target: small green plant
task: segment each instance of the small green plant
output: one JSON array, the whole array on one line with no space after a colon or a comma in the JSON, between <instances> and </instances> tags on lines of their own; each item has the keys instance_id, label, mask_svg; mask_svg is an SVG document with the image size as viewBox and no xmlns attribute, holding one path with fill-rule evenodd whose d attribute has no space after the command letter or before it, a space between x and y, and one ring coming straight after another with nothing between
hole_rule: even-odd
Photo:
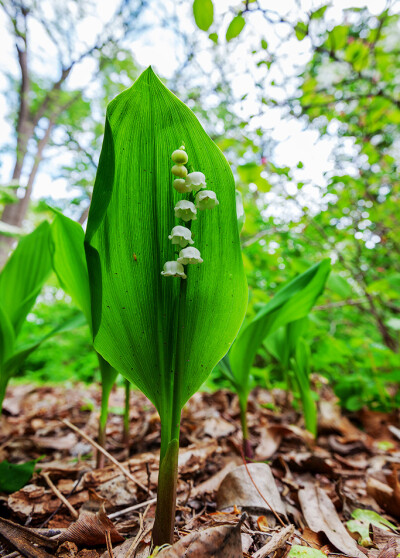
<instances>
[{"instance_id":1,"label":"small green plant","mask_svg":"<svg viewBox=\"0 0 400 558\"><path fill-rule=\"evenodd\" d=\"M330 271L330 260L326 259L312 267L289 283L276 294L268 303L264 305L253 320L241 329L229 352L220 363L220 367L238 395L240 407L243 438L243 450L246 457L252 458L252 451L249 441L247 422L247 407L248 397L252 387L251 378L251 368L258 350L269 336L287 324L297 322L307 316L315 302L324 289L325 283ZM301 373L299 367L299 378Z\"/></svg>"},{"instance_id":2,"label":"small green plant","mask_svg":"<svg viewBox=\"0 0 400 558\"><path fill-rule=\"evenodd\" d=\"M88 222L85 242L92 297L94 346L107 361L140 389L155 405L161 420L161 442L157 508L152 542L158 546L173 542L181 408L200 386L231 345L243 320L247 303L247 285L242 262L235 206L235 187L232 173L223 155L204 131L194 114L168 90L149 67L132 86L108 105L104 139ZM205 180L209 188L204 191Z\"/></svg>"},{"instance_id":3,"label":"small green plant","mask_svg":"<svg viewBox=\"0 0 400 558\"><path fill-rule=\"evenodd\" d=\"M90 295L89 280L84 248L84 233L80 224L70 219L59 212L55 210L56 216L51 226L51 251L53 268L62 287L71 297L75 303L82 311L90 328L92 327L92 316ZM108 404L110 394L118 373L98 352L97 354L101 376L101 383L102 389L98 439L100 445L104 448L106 440L106 427L108 415ZM97 466L101 468L104 464L104 454L97 452Z\"/></svg>"},{"instance_id":4,"label":"small green plant","mask_svg":"<svg viewBox=\"0 0 400 558\"><path fill-rule=\"evenodd\" d=\"M47 339L53 335L77 327L82 324L82 317L81 313L72 317L69 321L55 328L45 335L28 344L21 346L17 341L23 325L51 271L51 262L49 249L50 227L49 222L45 221L31 233L21 239L0 274L0 410L2 407L7 386L11 377L16 374L25 359Z\"/></svg>"},{"instance_id":5,"label":"small green plant","mask_svg":"<svg viewBox=\"0 0 400 558\"><path fill-rule=\"evenodd\" d=\"M310 364L311 356L310 347L303 337L306 332L308 325L308 317L291 322L280 328L270 335L264 340L264 346L269 354L278 362L285 378L288 389L293 387L293 391L299 391L303 410L306 428L316 437L317 431L317 408L313 392L310 385ZM295 384L292 387L293 379Z\"/></svg>"}]
</instances>

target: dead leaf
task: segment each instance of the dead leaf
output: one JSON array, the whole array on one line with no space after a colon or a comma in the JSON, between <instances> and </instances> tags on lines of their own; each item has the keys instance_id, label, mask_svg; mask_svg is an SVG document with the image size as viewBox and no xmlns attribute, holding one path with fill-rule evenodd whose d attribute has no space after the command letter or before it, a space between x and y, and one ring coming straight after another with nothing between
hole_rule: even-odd
<instances>
[{"instance_id":1,"label":"dead leaf","mask_svg":"<svg viewBox=\"0 0 400 558\"><path fill-rule=\"evenodd\" d=\"M316 532L324 532L330 541L337 549L346 554L360 558L365 558L365 554L359 550L356 543L347 531L341 521L331 500L321 488L308 482L305 487L299 491L298 495L303 513L309 527Z\"/></svg>"},{"instance_id":2,"label":"dead leaf","mask_svg":"<svg viewBox=\"0 0 400 558\"><path fill-rule=\"evenodd\" d=\"M226 475L220 486L217 495L217 509L223 509L231 507L235 505L242 508L263 510L263 513L270 514L272 509L279 514L285 515L285 509L280 496L276 483L269 466L263 463L251 463L246 466L244 465L238 467Z\"/></svg>"},{"instance_id":3,"label":"dead leaf","mask_svg":"<svg viewBox=\"0 0 400 558\"><path fill-rule=\"evenodd\" d=\"M105 532L109 533L112 542L121 542L125 540L117 530L112 522L108 517L105 511L104 502L100 502L100 506L92 497L87 504L90 509L81 509L78 520L70 525L67 530L58 537L58 541L62 542L66 541L73 542L78 545L96 546L106 543Z\"/></svg>"},{"instance_id":4,"label":"dead leaf","mask_svg":"<svg viewBox=\"0 0 400 558\"><path fill-rule=\"evenodd\" d=\"M20 552L28 558L51 558L51 555L46 552L43 547L55 548L57 544L55 541L39 535L29 528L20 526L7 519L0 518L0 534Z\"/></svg>"},{"instance_id":5,"label":"dead leaf","mask_svg":"<svg viewBox=\"0 0 400 558\"><path fill-rule=\"evenodd\" d=\"M159 558L242 558L243 554L241 542L240 523L235 526L225 525L209 528L202 531L189 534L173 545L161 551L157 556Z\"/></svg>"},{"instance_id":6,"label":"dead leaf","mask_svg":"<svg viewBox=\"0 0 400 558\"><path fill-rule=\"evenodd\" d=\"M236 426L219 416L217 417L212 417L208 418L204 421L204 425L203 430L204 435L210 436L213 439L215 439L228 436L237 430Z\"/></svg>"},{"instance_id":7,"label":"dead leaf","mask_svg":"<svg viewBox=\"0 0 400 558\"><path fill-rule=\"evenodd\" d=\"M378 480L373 477L368 477L367 482L367 491L368 495L375 499L375 500L383 510L398 518L400 517L400 502L399 485L397 477L397 472L394 472L387 480L393 485L391 486Z\"/></svg>"},{"instance_id":8,"label":"dead leaf","mask_svg":"<svg viewBox=\"0 0 400 558\"><path fill-rule=\"evenodd\" d=\"M396 538L392 537L381 551L378 556L378 558L397 558L400 552L400 542L398 538Z\"/></svg>"},{"instance_id":9,"label":"dead leaf","mask_svg":"<svg viewBox=\"0 0 400 558\"><path fill-rule=\"evenodd\" d=\"M210 494L217 491L224 477L231 471L237 467L239 461L239 457L237 462L230 460L226 466L217 473L202 483L194 487L191 491L190 496L194 497L205 494Z\"/></svg>"}]
</instances>

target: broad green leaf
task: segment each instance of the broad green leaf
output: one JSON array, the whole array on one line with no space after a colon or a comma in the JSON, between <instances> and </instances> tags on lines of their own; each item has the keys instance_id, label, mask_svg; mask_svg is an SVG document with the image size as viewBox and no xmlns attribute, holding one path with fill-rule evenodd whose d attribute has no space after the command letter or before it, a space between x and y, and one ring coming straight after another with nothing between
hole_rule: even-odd
<instances>
[{"instance_id":1,"label":"broad green leaf","mask_svg":"<svg viewBox=\"0 0 400 558\"><path fill-rule=\"evenodd\" d=\"M84 246L84 232L80 224L72 220L57 211L56 216L51 226L52 241L51 245L51 249L53 264L53 268L63 289L70 295L77 306L83 311L90 326L92 322L91 313L89 281Z\"/></svg>"},{"instance_id":2,"label":"broad green leaf","mask_svg":"<svg viewBox=\"0 0 400 558\"><path fill-rule=\"evenodd\" d=\"M6 313L5 313L0 304L0 375L2 363L11 355L14 346L15 338L14 330L10 321Z\"/></svg>"},{"instance_id":3,"label":"broad green leaf","mask_svg":"<svg viewBox=\"0 0 400 558\"><path fill-rule=\"evenodd\" d=\"M238 15L233 18L228 27L226 34L226 39L228 42L233 39L239 36L243 29L245 25L246 21L241 15Z\"/></svg>"},{"instance_id":4,"label":"broad green leaf","mask_svg":"<svg viewBox=\"0 0 400 558\"><path fill-rule=\"evenodd\" d=\"M264 306L251 323L241 330L230 351L229 358L231 366L235 379L235 385L238 393L242 393L242 397L246 398L249 387L249 376L251 367L258 349L267 336L286 324L307 316L318 297L322 292L328 275L330 271L330 260L326 259L315 265L292 281L275 295L273 299Z\"/></svg>"},{"instance_id":5,"label":"broad green leaf","mask_svg":"<svg viewBox=\"0 0 400 558\"><path fill-rule=\"evenodd\" d=\"M32 477L36 464L41 458L19 464L15 464L11 463L6 460L0 462L0 492L4 492L10 494L19 490L27 484Z\"/></svg>"},{"instance_id":6,"label":"broad green leaf","mask_svg":"<svg viewBox=\"0 0 400 558\"><path fill-rule=\"evenodd\" d=\"M27 315L31 309L51 270L51 262L49 250L50 229L49 222L45 221L30 234L22 238L0 274L0 303L4 311L8 316L13 326L15 335L18 334Z\"/></svg>"},{"instance_id":7,"label":"broad green leaf","mask_svg":"<svg viewBox=\"0 0 400 558\"><path fill-rule=\"evenodd\" d=\"M193 12L195 21L197 26L203 31L207 31L212 24L213 23L214 9L212 0L194 0L193 5Z\"/></svg>"},{"instance_id":8,"label":"broad green leaf","mask_svg":"<svg viewBox=\"0 0 400 558\"><path fill-rule=\"evenodd\" d=\"M194 114L168 90L149 67L138 79L132 87L113 100L108 107L103 145L89 216L85 242L92 296L94 344L97 351L119 372L137 385L155 405L163 421L168 421L200 386L217 363L227 352L242 322L247 304L247 288L241 256L236 214L235 187L232 173L223 155L204 131ZM167 237L177 222L174 216L174 205L183 197L172 188L171 153L183 143L186 147L191 169L204 172L208 187L216 192L219 202L218 208L199 213L198 219L192 222L193 237L204 261L201 265L188 266L186 284L181 279L161 276L164 263L175 259L174 247ZM178 316L181 325L177 331Z\"/></svg>"}]
</instances>

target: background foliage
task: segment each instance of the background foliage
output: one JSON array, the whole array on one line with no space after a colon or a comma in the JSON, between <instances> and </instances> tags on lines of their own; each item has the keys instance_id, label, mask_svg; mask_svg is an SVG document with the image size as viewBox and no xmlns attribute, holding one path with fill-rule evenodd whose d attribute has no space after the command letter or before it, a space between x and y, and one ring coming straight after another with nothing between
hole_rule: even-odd
<instances>
[{"instance_id":1,"label":"background foliage","mask_svg":"<svg viewBox=\"0 0 400 558\"><path fill-rule=\"evenodd\" d=\"M306 338L311 351L311 370L330 379L344 406L353 411L367 404L376 409L390 409L398 405L400 308L399 229L400 64L399 4L393 1L370 7L342 9L314 2L311 9L295 2L287 11L272 9L262 0L237 3L199 0L174 3L134 2L115 2L115 10L90 43L80 35L78 21L93 16L96 3L53 2L53 13L34 1L0 0L14 61L4 65L2 90L6 103L11 134L3 141L4 170L0 201L4 209L2 223L29 229L50 214L42 200L31 198L39 179L45 175L67 184L70 191L63 199L50 193L44 199L84 224L97 165L107 101L131 84L140 71L146 31L168 33L177 57L165 83L190 106L231 164L247 215L241 234L244 262L250 290L248 321L284 284L327 256L334 266L323 295L311 315ZM92 381L97 361L91 352L89 334L85 328L43 345L23 366L40 380L74 378ZM22 332L28 340L38 323L49 324L70 311L68 299L60 295L53 278ZM323 145L329 147L330 157L321 173L312 172L300 144L281 154L282 129L313 132L316 165ZM268 351L260 349L253 366L253 378L264 385L286 385L278 363ZM86 80L74 78L74 71L88 59L91 65ZM40 44L53 44L50 63L44 64ZM224 385L218 370L209 382L210 388ZM3 261L11 243L4 239ZM165 73L154 59L159 75ZM12 204L16 192L20 201Z\"/></svg>"}]
</instances>

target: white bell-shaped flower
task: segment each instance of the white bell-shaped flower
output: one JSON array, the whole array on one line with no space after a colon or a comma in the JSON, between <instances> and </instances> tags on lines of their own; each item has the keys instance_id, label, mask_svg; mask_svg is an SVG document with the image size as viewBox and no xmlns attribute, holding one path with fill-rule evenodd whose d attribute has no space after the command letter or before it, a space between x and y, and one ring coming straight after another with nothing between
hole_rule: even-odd
<instances>
[{"instance_id":1,"label":"white bell-shaped flower","mask_svg":"<svg viewBox=\"0 0 400 558\"><path fill-rule=\"evenodd\" d=\"M192 202L185 200L180 200L176 205L174 209L175 217L182 219L186 222L191 220L195 220L197 219L196 215L197 211L195 206Z\"/></svg>"},{"instance_id":2,"label":"white bell-shaped flower","mask_svg":"<svg viewBox=\"0 0 400 558\"><path fill-rule=\"evenodd\" d=\"M168 238L172 241L172 244L177 245L183 248L190 244L194 244L191 236L191 232L188 228L181 226L175 226L172 230Z\"/></svg>"},{"instance_id":3,"label":"white bell-shaped flower","mask_svg":"<svg viewBox=\"0 0 400 558\"><path fill-rule=\"evenodd\" d=\"M195 200L196 206L199 210L212 209L219 204L219 202L214 191L209 190L205 190L200 192L196 195Z\"/></svg>"},{"instance_id":4,"label":"white bell-shaped flower","mask_svg":"<svg viewBox=\"0 0 400 558\"><path fill-rule=\"evenodd\" d=\"M174 189L180 193L187 193L191 192L191 187L187 185L185 180L186 179L178 178L173 181L173 185Z\"/></svg>"},{"instance_id":5,"label":"white bell-shaped flower","mask_svg":"<svg viewBox=\"0 0 400 558\"><path fill-rule=\"evenodd\" d=\"M184 279L188 278L184 272L184 269L182 264L176 261L167 261L164 265L163 271L160 273L164 276L175 277L180 277Z\"/></svg>"},{"instance_id":6,"label":"white bell-shaped flower","mask_svg":"<svg viewBox=\"0 0 400 558\"><path fill-rule=\"evenodd\" d=\"M205 176L203 173L199 172L192 172L187 175L185 180L188 187L190 187L191 191L195 191L196 192L206 187Z\"/></svg>"},{"instance_id":7,"label":"white bell-shaped flower","mask_svg":"<svg viewBox=\"0 0 400 558\"><path fill-rule=\"evenodd\" d=\"M177 261L181 264L185 265L190 264L196 264L201 263L204 261L201 257L200 251L196 248L192 247L189 247L182 249L179 254Z\"/></svg>"}]
</instances>

